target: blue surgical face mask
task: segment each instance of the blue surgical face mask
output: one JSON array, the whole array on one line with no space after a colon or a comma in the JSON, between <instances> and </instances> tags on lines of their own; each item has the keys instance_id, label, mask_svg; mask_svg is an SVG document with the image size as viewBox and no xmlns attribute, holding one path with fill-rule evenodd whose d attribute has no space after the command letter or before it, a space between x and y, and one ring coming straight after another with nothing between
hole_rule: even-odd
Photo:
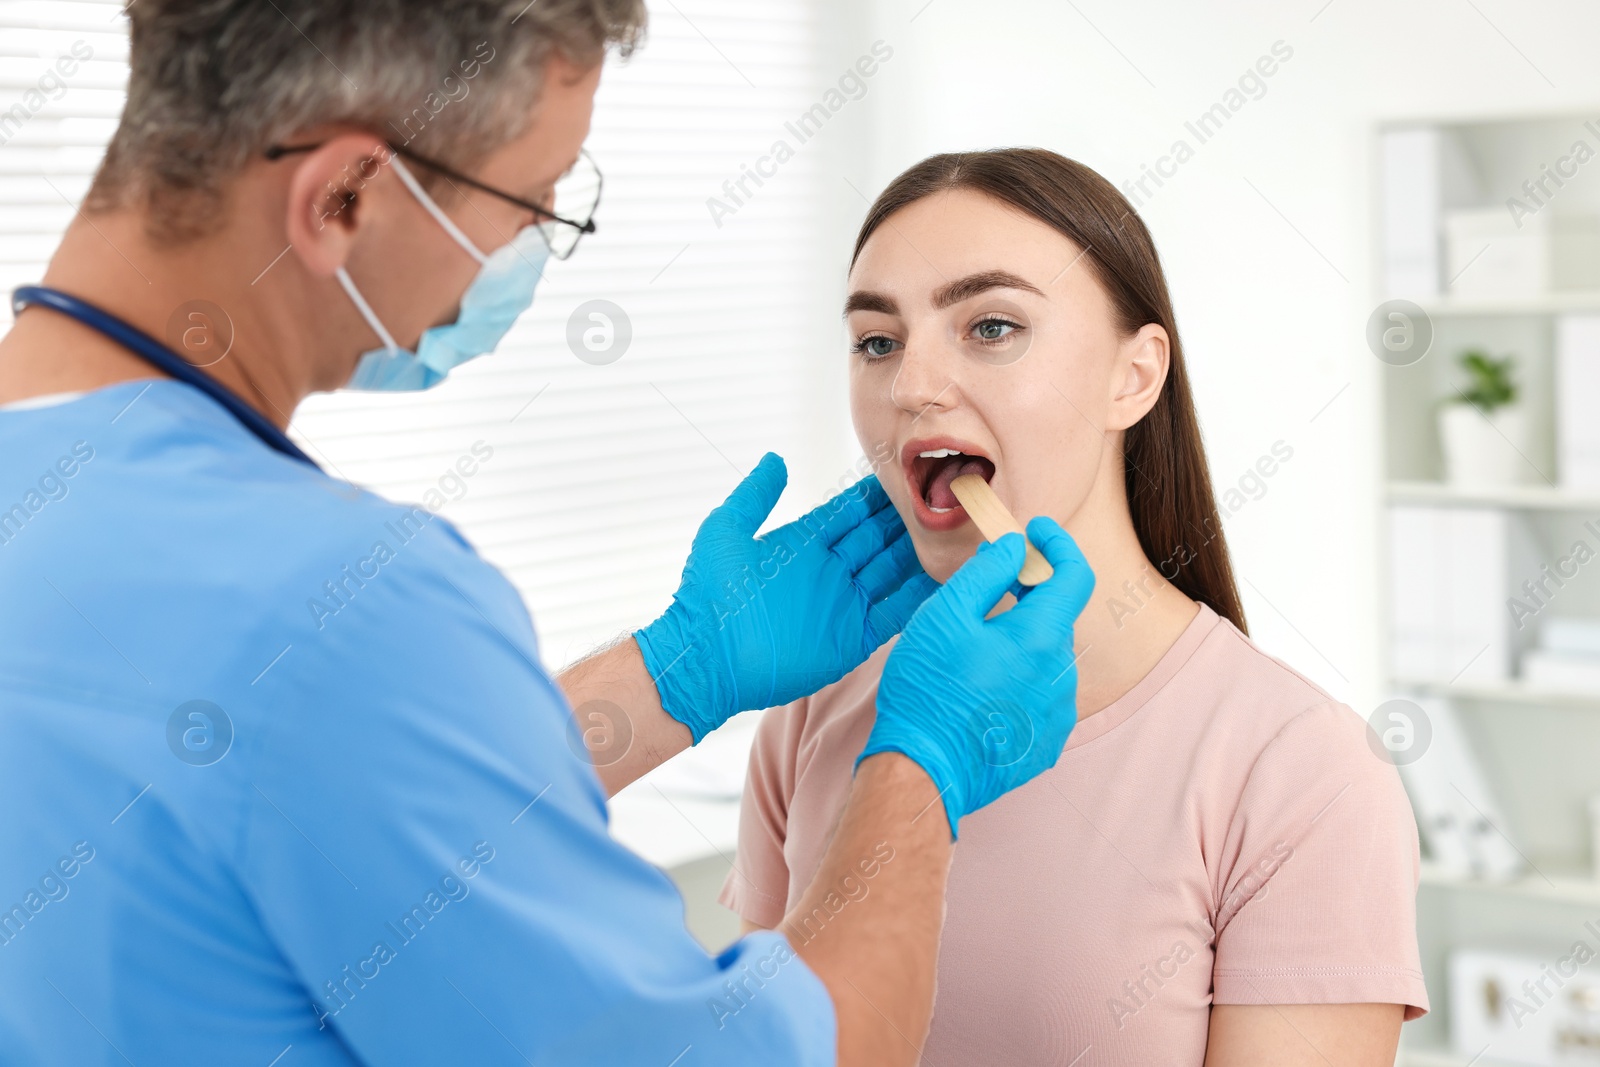
<instances>
[{"instance_id":1,"label":"blue surgical face mask","mask_svg":"<svg viewBox=\"0 0 1600 1067\"><path fill-rule=\"evenodd\" d=\"M336 271L337 279L375 334L383 341L383 347L364 352L346 388L368 391L411 391L428 389L440 383L454 367L495 350L519 316L530 306L549 254L549 245L538 224L523 228L510 243L486 256L437 205L398 157L390 156L389 163L412 194L457 243L482 266L461 299L458 317L453 323L430 328L421 335L416 352L400 347L360 293L343 266Z\"/></svg>"}]
</instances>

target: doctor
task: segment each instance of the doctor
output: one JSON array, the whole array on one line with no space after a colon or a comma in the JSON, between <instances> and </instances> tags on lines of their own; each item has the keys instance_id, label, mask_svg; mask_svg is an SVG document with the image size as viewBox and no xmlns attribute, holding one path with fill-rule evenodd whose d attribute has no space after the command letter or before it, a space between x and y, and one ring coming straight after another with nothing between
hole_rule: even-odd
<instances>
[{"instance_id":1,"label":"doctor","mask_svg":"<svg viewBox=\"0 0 1600 1067\"><path fill-rule=\"evenodd\" d=\"M605 51L634 46L645 23L640 0L144 0L132 6L131 77L125 111L90 194L39 285L16 292L16 324L0 346L0 1059L25 1064L767 1064L912 1064L929 1020L945 882L960 819L1052 765L1075 721L1072 626L1093 581L1071 538L1045 519L1029 528L1057 575L987 622L1023 560L1016 534L988 547L939 590L922 574L894 511L871 478L794 524L755 536L786 483L781 460L767 456L700 528L674 602L660 618L552 680L541 666L529 615L511 586L441 517L355 489L321 470L283 434L297 403L319 389L422 389L495 346L526 305L548 257L566 257L592 225L599 180L582 148ZM671 882L607 836L605 797L742 710L783 704L838 679L904 627L882 679L877 719L827 862L783 931L747 936L713 959L688 936ZM611 732L593 762L570 709L610 708ZM203 317L232 321L227 350L184 332Z\"/></svg>"}]
</instances>

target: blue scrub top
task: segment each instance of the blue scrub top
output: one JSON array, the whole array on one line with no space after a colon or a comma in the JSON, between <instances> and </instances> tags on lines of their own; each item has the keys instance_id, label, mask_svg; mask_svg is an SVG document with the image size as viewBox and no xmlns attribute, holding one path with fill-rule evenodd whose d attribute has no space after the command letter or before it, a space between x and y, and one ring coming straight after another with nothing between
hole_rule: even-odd
<instances>
[{"instance_id":1,"label":"blue scrub top","mask_svg":"<svg viewBox=\"0 0 1600 1067\"><path fill-rule=\"evenodd\" d=\"M608 837L605 801L564 697L540 664L532 623L517 592L440 516L383 500L269 450L199 391L170 380L127 382L36 410L0 410L0 1063L73 1065L247 1064L256 1067L369 1064L832 1064L836 1023L827 991L777 933L752 934L713 959L684 931L682 902L667 877Z\"/></svg>"}]
</instances>

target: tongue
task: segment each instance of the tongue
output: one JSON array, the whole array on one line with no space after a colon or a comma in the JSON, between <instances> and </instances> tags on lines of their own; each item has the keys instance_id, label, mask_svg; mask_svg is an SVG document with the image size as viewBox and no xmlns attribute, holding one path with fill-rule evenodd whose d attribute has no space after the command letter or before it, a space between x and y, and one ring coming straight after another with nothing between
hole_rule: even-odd
<instances>
[{"instance_id":1,"label":"tongue","mask_svg":"<svg viewBox=\"0 0 1600 1067\"><path fill-rule=\"evenodd\" d=\"M959 506L959 502L951 488L951 483L956 477L966 474L986 475L986 467L980 460L964 457L949 457L934 474L928 485L926 501L933 508L947 509Z\"/></svg>"}]
</instances>

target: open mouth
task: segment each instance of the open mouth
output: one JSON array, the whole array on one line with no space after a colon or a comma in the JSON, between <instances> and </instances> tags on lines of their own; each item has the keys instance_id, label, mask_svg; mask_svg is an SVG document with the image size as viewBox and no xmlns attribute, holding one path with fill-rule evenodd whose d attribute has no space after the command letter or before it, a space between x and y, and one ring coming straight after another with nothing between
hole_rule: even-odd
<instances>
[{"instance_id":1,"label":"open mouth","mask_svg":"<svg viewBox=\"0 0 1600 1067\"><path fill-rule=\"evenodd\" d=\"M917 518L929 529L953 529L969 520L951 488L953 479L965 474L976 474L991 482L996 471L994 462L971 445L962 442L942 441L912 441L906 445L903 453L909 487L912 491Z\"/></svg>"}]
</instances>

